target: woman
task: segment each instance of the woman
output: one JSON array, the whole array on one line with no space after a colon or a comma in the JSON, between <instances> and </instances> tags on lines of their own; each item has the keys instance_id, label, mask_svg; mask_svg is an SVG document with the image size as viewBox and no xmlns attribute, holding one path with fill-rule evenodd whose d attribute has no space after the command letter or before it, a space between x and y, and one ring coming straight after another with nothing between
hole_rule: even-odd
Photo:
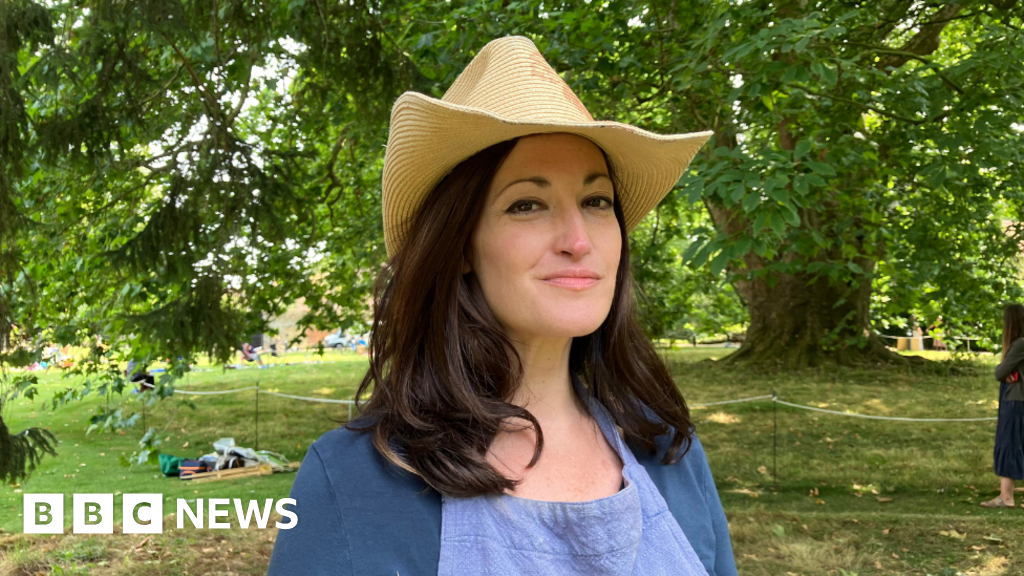
<instances>
[{"instance_id":1,"label":"woman","mask_svg":"<svg viewBox=\"0 0 1024 576\"><path fill-rule=\"evenodd\" d=\"M982 507L995 508L1014 507L1014 480L1024 479L1024 391L1021 377L1024 366L1024 305L1014 304L1004 309L1002 359L995 371L995 377L1000 382L999 405L994 454L994 471L1000 479L1000 495L992 500L980 503Z\"/></svg>"},{"instance_id":2,"label":"woman","mask_svg":"<svg viewBox=\"0 0 1024 576\"><path fill-rule=\"evenodd\" d=\"M728 527L702 447L694 433L685 401L635 319L627 233L671 190L710 132L661 137L623 124L596 121L528 39L512 37L489 42L439 101L413 92L402 95L393 108L383 179L384 230L389 260L377 283L369 369L356 396L373 391L358 420L323 436L310 447L292 490L298 522L294 529L280 531L270 566L270 574L420 575L527 574L613 574L736 575Z\"/></svg>"}]
</instances>

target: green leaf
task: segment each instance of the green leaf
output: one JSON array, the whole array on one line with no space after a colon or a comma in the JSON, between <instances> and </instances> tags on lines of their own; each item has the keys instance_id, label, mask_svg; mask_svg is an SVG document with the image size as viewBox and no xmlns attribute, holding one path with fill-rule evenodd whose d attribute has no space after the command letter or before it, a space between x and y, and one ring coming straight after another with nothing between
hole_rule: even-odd
<instances>
[{"instance_id":1,"label":"green leaf","mask_svg":"<svg viewBox=\"0 0 1024 576\"><path fill-rule=\"evenodd\" d=\"M780 214L776 211L771 211L768 216L768 226L778 235L782 235L785 230L785 223Z\"/></svg>"},{"instance_id":2,"label":"green leaf","mask_svg":"<svg viewBox=\"0 0 1024 576\"><path fill-rule=\"evenodd\" d=\"M774 111L774 107L771 95L767 94L761 97L761 101L766 108L770 111Z\"/></svg>"},{"instance_id":3,"label":"green leaf","mask_svg":"<svg viewBox=\"0 0 1024 576\"><path fill-rule=\"evenodd\" d=\"M826 176L835 176L836 173L832 166L826 163L816 161L806 160L802 162L813 170L813 171Z\"/></svg>"},{"instance_id":4,"label":"green leaf","mask_svg":"<svg viewBox=\"0 0 1024 576\"><path fill-rule=\"evenodd\" d=\"M682 255L681 258L684 263L688 263L692 261L692 260L696 254L705 244L704 242L698 240L698 241L691 242Z\"/></svg>"},{"instance_id":5,"label":"green leaf","mask_svg":"<svg viewBox=\"0 0 1024 576\"><path fill-rule=\"evenodd\" d=\"M724 270L730 260L728 251L722 250L715 256L710 265L710 270L712 275L717 276Z\"/></svg>"},{"instance_id":6,"label":"green leaf","mask_svg":"<svg viewBox=\"0 0 1024 576\"><path fill-rule=\"evenodd\" d=\"M741 258L750 252L754 240L749 236L745 236L736 241L736 242L733 246L733 258Z\"/></svg>"},{"instance_id":7,"label":"green leaf","mask_svg":"<svg viewBox=\"0 0 1024 576\"><path fill-rule=\"evenodd\" d=\"M747 43L742 43L735 46L726 52L721 58L726 62L731 62L742 58L751 52L756 48L756 44L752 42L745 42Z\"/></svg>"},{"instance_id":8,"label":"green leaf","mask_svg":"<svg viewBox=\"0 0 1024 576\"><path fill-rule=\"evenodd\" d=\"M796 227L800 225L801 221L798 213L791 204L783 204L781 207L781 213L787 224L791 226Z\"/></svg>"},{"instance_id":9,"label":"green leaf","mask_svg":"<svg viewBox=\"0 0 1024 576\"><path fill-rule=\"evenodd\" d=\"M826 86L831 87L835 85L837 81L837 74L835 70L827 64L822 63L820 72L820 76L823 82Z\"/></svg>"},{"instance_id":10,"label":"green leaf","mask_svg":"<svg viewBox=\"0 0 1024 576\"><path fill-rule=\"evenodd\" d=\"M775 188L773 187L767 195L774 200L783 204L787 204L790 202L790 198L788 192L785 188Z\"/></svg>"},{"instance_id":11,"label":"green leaf","mask_svg":"<svg viewBox=\"0 0 1024 576\"><path fill-rule=\"evenodd\" d=\"M738 181L731 189L730 194L730 198L733 203L738 203L744 196L746 189L744 183Z\"/></svg>"},{"instance_id":12,"label":"green leaf","mask_svg":"<svg viewBox=\"0 0 1024 576\"><path fill-rule=\"evenodd\" d=\"M755 218L752 228L753 233L756 234L760 233L764 228L767 222L768 211L760 211Z\"/></svg>"},{"instance_id":13,"label":"green leaf","mask_svg":"<svg viewBox=\"0 0 1024 576\"><path fill-rule=\"evenodd\" d=\"M744 179L746 175L745 172L734 168L725 171L722 175L722 180L727 182L736 181L740 181Z\"/></svg>"},{"instance_id":14,"label":"green leaf","mask_svg":"<svg viewBox=\"0 0 1024 576\"><path fill-rule=\"evenodd\" d=\"M761 199L759 193L755 191L748 194L743 198L742 205L744 212L749 213L756 209L760 204Z\"/></svg>"},{"instance_id":15,"label":"green leaf","mask_svg":"<svg viewBox=\"0 0 1024 576\"><path fill-rule=\"evenodd\" d=\"M686 187L687 199L688 204L694 204L700 201L701 198L704 191L704 178L697 178Z\"/></svg>"},{"instance_id":16,"label":"green leaf","mask_svg":"<svg viewBox=\"0 0 1024 576\"><path fill-rule=\"evenodd\" d=\"M794 185L793 187L795 191L801 195L806 195L808 192L808 180L803 174L795 176L793 181Z\"/></svg>"},{"instance_id":17,"label":"green leaf","mask_svg":"<svg viewBox=\"0 0 1024 576\"><path fill-rule=\"evenodd\" d=\"M413 49L416 50L420 50L426 47L432 46L434 42L433 34L429 33L421 35Z\"/></svg>"},{"instance_id":18,"label":"green leaf","mask_svg":"<svg viewBox=\"0 0 1024 576\"><path fill-rule=\"evenodd\" d=\"M793 154L794 155L794 159L798 159L804 156L811 148L811 141L808 139L804 139L799 141L795 147Z\"/></svg>"},{"instance_id":19,"label":"green leaf","mask_svg":"<svg viewBox=\"0 0 1024 576\"><path fill-rule=\"evenodd\" d=\"M690 263L695 268L699 268L706 262L712 250L712 243L707 243L700 248Z\"/></svg>"}]
</instances>

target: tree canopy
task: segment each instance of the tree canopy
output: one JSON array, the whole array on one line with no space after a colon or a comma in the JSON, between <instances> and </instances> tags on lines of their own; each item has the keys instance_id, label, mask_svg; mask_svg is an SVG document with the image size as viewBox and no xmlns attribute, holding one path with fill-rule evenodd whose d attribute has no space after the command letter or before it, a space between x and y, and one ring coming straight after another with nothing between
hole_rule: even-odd
<instances>
[{"instance_id":1,"label":"tree canopy","mask_svg":"<svg viewBox=\"0 0 1024 576\"><path fill-rule=\"evenodd\" d=\"M391 104L406 89L439 97L487 40L512 33L529 36L597 118L615 119L661 133L713 130L715 135L674 190L631 237L644 318L653 336L677 336L748 323L747 343L736 358L799 366L824 361L892 360L875 335L915 316L926 326L940 317L948 333L997 339L1000 306L1021 296L1020 263L1024 133L1024 4L1016 0L964 2L752 1L609 2L234 0L55 1L11 0L0 5L0 362L10 368L34 361L46 343L92 344L90 357L75 368L89 383L56 399L67 400L88 390L121 391L124 359L167 358L175 363L167 384L199 353L225 361L245 335L265 330L268 320L300 297L311 306L303 325L333 327L365 322L371 284L385 258L380 215L380 172ZM32 390L31 379L9 380L5 396Z\"/></svg>"}]
</instances>

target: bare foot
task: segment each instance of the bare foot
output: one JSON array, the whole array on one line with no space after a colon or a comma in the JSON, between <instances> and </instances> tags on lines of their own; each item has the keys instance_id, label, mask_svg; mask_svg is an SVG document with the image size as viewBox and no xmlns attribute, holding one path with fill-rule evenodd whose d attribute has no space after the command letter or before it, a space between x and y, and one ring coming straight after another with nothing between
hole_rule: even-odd
<instances>
[{"instance_id":1,"label":"bare foot","mask_svg":"<svg viewBox=\"0 0 1024 576\"><path fill-rule=\"evenodd\" d=\"M1012 500L1008 502L1003 500L1001 497L997 497L992 500L980 503L981 507L992 508L1012 508L1015 506Z\"/></svg>"}]
</instances>

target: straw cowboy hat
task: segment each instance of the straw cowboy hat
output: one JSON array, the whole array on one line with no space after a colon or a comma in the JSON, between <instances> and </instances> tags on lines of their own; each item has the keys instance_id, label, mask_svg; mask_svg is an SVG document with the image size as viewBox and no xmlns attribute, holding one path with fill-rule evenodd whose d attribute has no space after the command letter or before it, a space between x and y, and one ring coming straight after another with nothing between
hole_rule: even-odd
<instances>
[{"instance_id":1,"label":"straw cowboy hat","mask_svg":"<svg viewBox=\"0 0 1024 576\"><path fill-rule=\"evenodd\" d=\"M456 165L491 145L530 134L564 132L586 137L605 151L617 179L617 190L629 233L674 186L712 131L673 135L660 135L614 121L595 121L583 104L527 37L506 37L490 41L463 71L440 100L415 92L406 92L397 99L392 110L383 171L383 222L388 256L396 254L405 242L408 230L427 195Z\"/></svg>"}]
</instances>

